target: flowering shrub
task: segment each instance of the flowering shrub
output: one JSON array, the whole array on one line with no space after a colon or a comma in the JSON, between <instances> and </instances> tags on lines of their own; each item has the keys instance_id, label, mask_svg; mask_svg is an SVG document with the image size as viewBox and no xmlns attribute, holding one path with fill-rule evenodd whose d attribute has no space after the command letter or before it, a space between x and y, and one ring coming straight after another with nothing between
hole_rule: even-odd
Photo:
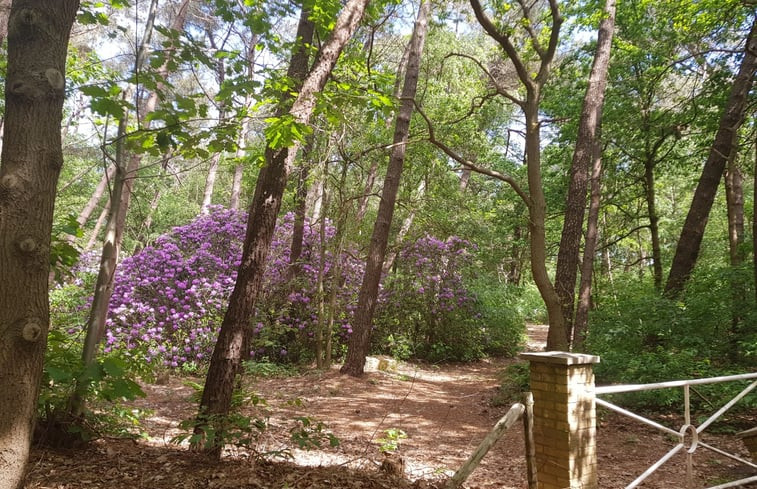
<instances>
[{"instance_id":1,"label":"flowering shrub","mask_svg":"<svg viewBox=\"0 0 757 489\"><path fill-rule=\"evenodd\" d=\"M300 266L297 275L287 282L286 272L290 265L291 240L294 224L294 216L290 213L280 219L272 241L268 265L264 279L265 287L264 296L260 299L255 320L255 349L252 353L255 358L263 356L276 361L298 362L312 357L316 332L320 318L318 304L322 298L328 306L332 287L336 286L335 320L336 340L345 340L352 331L351 322L363 274L364 264L356 258L357 253L353 252L340 254L340 272L338 280L334 281L335 260L330 246L337 230L327 221L324 226L322 239L320 225L305 226L302 253L298 261ZM323 274L323 297L319 296L317 286L319 273Z\"/></svg>"},{"instance_id":2,"label":"flowering shrub","mask_svg":"<svg viewBox=\"0 0 757 489\"><path fill-rule=\"evenodd\" d=\"M211 354L236 279L247 217L241 212L215 207L209 213L158 238L153 245L126 259L119 265L107 326L105 352L119 350L154 364L187 368L205 363ZM375 324L378 349L402 357L415 357L436 360L468 360L485 354L487 336L479 301L468 291L461 272L470 266L475 248L470 242L454 237L442 241L429 235L403 248L397 262L397 272L387 277L380 296ZM328 221L322 226L306 226L297 275L289 275L293 216L289 214L280 219L274 234L256 314L250 319L254 334L251 357L278 362L295 362L312 359L317 329L323 322L323 314L331 305L331 294L335 289L333 347L338 352L352 330L351 322L355 310L364 267L354 251L340 253L339 277L333 278L336 268L332 247L335 230ZM323 283L322 292L316 287L320 277Z\"/></svg>"},{"instance_id":3,"label":"flowering shrub","mask_svg":"<svg viewBox=\"0 0 757 489\"><path fill-rule=\"evenodd\" d=\"M203 363L212 352L216 337L236 276L241 257L241 247L245 229L245 215L237 211L215 208L207 215L201 216L184 226L174 228L170 233L160 236L153 245L145 248L139 253L123 260L119 267L110 304L105 352L115 349L138 350L149 362L158 357L166 366L175 367L191 362Z\"/></svg>"},{"instance_id":4,"label":"flowering shrub","mask_svg":"<svg viewBox=\"0 0 757 489\"><path fill-rule=\"evenodd\" d=\"M376 338L376 346L395 356L425 358L433 361L456 360L470 360L481 357L484 353L480 322L481 316L476 298L470 293L464 282L463 271L471 265L475 246L469 242L454 236L444 241L427 235L402 249L398 257L395 273L386 278L376 322L379 333Z\"/></svg>"},{"instance_id":5,"label":"flowering shrub","mask_svg":"<svg viewBox=\"0 0 757 489\"><path fill-rule=\"evenodd\" d=\"M477 249L475 245L458 237L452 236L444 241L432 236L427 235L403 248L398 257L394 273L386 278L376 319L375 348L396 357L413 357L433 361L471 361L487 354L500 355L514 354L522 344L524 321L514 305L511 292L464 275L471 270Z\"/></svg>"},{"instance_id":6,"label":"flowering shrub","mask_svg":"<svg viewBox=\"0 0 757 489\"><path fill-rule=\"evenodd\" d=\"M144 356L147 361L160 360L165 366L172 367L204 363L211 354L236 278L245 230L246 215L241 212L215 207L208 215L202 216L184 226L177 227L134 256L124 259L119 268L110 307L105 350L124 349ZM287 271L289 267L293 216L287 213L280 221L275 231L256 316L251 319L255 334L253 356L280 360L297 361L310 348L318 320L316 280L320 266L320 230L306 225L299 275L287 283ZM350 332L351 307L346 304L354 299L362 274L362 264L345 254L339 285L337 309L345 312L337 316L340 330ZM325 284L330 285L333 255L325 250L322 263ZM334 233L333 226L326 224L323 243L327 246Z\"/></svg>"}]
</instances>

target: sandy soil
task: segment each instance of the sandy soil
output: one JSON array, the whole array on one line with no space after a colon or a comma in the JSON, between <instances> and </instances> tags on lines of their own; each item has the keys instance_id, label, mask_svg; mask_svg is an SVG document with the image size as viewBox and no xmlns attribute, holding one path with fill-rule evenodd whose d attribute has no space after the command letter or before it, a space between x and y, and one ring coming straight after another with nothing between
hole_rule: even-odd
<instances>
[{"instance_id":1,"label":"sandy soil","mask_svg":"<svg viewBox=\"0 0 757 489\"><path fill-rule=\"evenodd\" d=\"M289 463L257 461L243 450L230 450L220 463L213 463L172 444L179 421L193 416L192 391L184 378L172 377L167 385L145 385L148 397L137 404L154 412L144 425L150 438L140 442L101 440L82 451L34 450L26 488L177 488L224 487L247 488L376 488L437 487L461 465L509 406L494 406L501 371L516 359L494 359L466 365L427 366L400 364L385 372L372 372L359 379L342 376L334 369L324 372L313 370L294 377L258 379L249 387L267 401L266 409L247 413L269 416L267 431L259 438L259 452L289 450L292 457ZM598 437L600 488L607 489L623 488L675 445L670 439L626 417L601 411ZM470 489L518 489L527 488L522 424L517 423L495 446L465 484ZM695 488L707 487L757 474L755 470L710 452L698 449L694 458ZM339 447L307 451L292 448L289 433L297 424L296 417L307 417L314 422L321 421L342 441ZM676 455L640 488L685 488L685 456ZM747 451L735 436L709 435L706 442L748 459ZM399 448L388 464L379 448L387 430L401 430L408 436L398 441ZM531 350L543 347L544 328L531 327ZM679 419L667 419L668 426L679 428ZM403 477L392 474L399 466Z\"/></svg>"}]
</instances>

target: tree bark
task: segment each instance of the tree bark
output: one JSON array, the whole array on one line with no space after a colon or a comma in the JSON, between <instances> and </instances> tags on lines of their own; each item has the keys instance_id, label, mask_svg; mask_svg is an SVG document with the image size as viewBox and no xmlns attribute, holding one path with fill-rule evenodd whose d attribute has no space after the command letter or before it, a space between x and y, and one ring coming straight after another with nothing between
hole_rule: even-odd
<instances>
[{"instance_id":1,"label":"tree bark","mask_svg":"<svg viewBox=\"0 0 757 489\"><path fill-rule=\"evenodd\" d=\"M404 164L410 124L420 70L420 62L424 46L431 6L429 0L422 0L410 43L410 50L399 111L396 119L392 151L384 182L381 199L369 247L368 255L353 325L353 331L349 338L346 358L341 373L353 376L362 376L364 369L365 359L369 351L373 318L394 209Z\"/></svg>"},{"instance_id":2,"label":"tree bark","mask_svg":"<svg viewBox=\"0 0 757 489\"><path fill-rule=\"evenodd\" d=\"M5 141L0 162L0 295L0 488L21 487L32 436L49 323L48 284L53 213L57 182L63 162L61 143L61 125L65 88L65 66L69 36L79 5L78 0L14 0L9 16L7 70L5 85Z\"/></svg>"},{"instance_id":3,"label":"tree bark","mask_svg":"<svg viewBox=\"0 0 757 489\"><path fill-rule=\"evenodd\" d=\"M0 0L0 45L4 42L8 34L8 23L10 12L12 0Z\"/></svg>"},{"instance_id":4,"label":"tree bark","mask_svg":"<svg viewBox=\"0 0 757 489\"><path fill-rule=\"evenodd\" d=\"M118 233L117 225L119 218L120 206L112 206L108 216L99 269L93 298L87 325L87 329L81 358L83 366L89 366L94 361L98 345L105 333L105 327L110 299L113 291L115 272L119 254L121 241ZM110 202L120 202L125 183L126 172L123 166L125 153L124 148L127 121L126 117L120 122L116 144L115 178L110 198ZM74 417L82 416L88 386L87 382L79 382L76 386L69 401L69 413Z\"/></svg>"},{"instance_id":5,"label":"tree bark","mask_svg":"<svg viewBox=\"0 0 757 489\"><path fill-rule=\"evenodd\" d=\"M567 342L570 344L572 339L573 319L577 273L579 265L580 245L583 228L590 169L600 146L599 133L606 88L615 17L615 0L605 0L604 15L599 27L597 47L583 103L579 124L578 135L572 161L563 228L558 253L555 280L555 290L560 298Z\"/></svg>"},{"instance_id":6,"label":"tree bark","mask_svg":"<svg viewBox=\"0 0 757 489\"><path fill-rule=\"evenodd\" d=\"M589 212L587 220L587 226L581 270L581 277L579 287L579 295L574 324L572 350L580 352L584 351L585 338L588 331L588 317L591 306L591 293L595 253L598 239L598 224L601 196L602 155L600 146L596 146L590 185L591 186Z\"/></svg>"},{"instance_id":7,"label":"tree bark","mask_svg":"<svg viewBox=\"0 0 757 489\"><path fill-rule=\"evenodd\" d=\"M525 141L525 149L528 189L527 193L520 189L511 177L503 175L527 205L529 214L530 262L533 279L545 304L549 325L547 348L551 350L568 350L566 329L560 299L550 279L546 264L546 204L541 173L541 145L539 111L542 89L551 71L551 66L557 47L560 27L563 20L556 0L548 1L552 24L546 46L542 45L543 41L531 28L525 27L540 61L536 74L521 58L508 33L501 31L486 15L479 0L470 0L475 16L489 36L497 42L512 63L517 76L525 91L525 99L519 99L515 95L504 92L508 98L519 105L524 114L526 130ZM531 25L530 10L521 3L526 27Z\"/></svg>"},{"instance_id":8,"label":"tree bark","mask_svg":"<svg viewBox=\"0 0 757 489\"><path fill-rule=\"evenodd\" d=\"M705 164L680 236L664 292L667 297L676 298L681 294L695 266L711 208L729 156L735 148L738 129L743 122L749 92L753 84L757 60L757 18L755 18L746 41L744 56L734 82L707 160Z\"/></svg>"},{"instance_id":9,"label":"tree bark","mask_svg":"<svg viewBox=\"0 0 757 489\"><path fill-rule=\"evenodd\" d=\"M247 356L250 333L249 322L261 289L263 274L283 193L299 145L296 141L294 146L274 149L269 146L265 151L265 163L259 175L248 218L242 258L236 283L231 295L211 360L201 401L195 432L201 435L213 416L223 416L229 413L235 380L242 360ZM305 80L288 114L299 124L308 125L314 110L316 94L322 90L344 47L356 29L369 0L349 0L340 13L330 37L321 49L317 62ZM204 451L213 456L220 456L222 446L203 446Z\"/></svg>"},{"instance_id":10,"label":"tree bark","mask_svg":"<svg viewBox=\"0 0 757 489\"><path fill-rule=\"evenodd\" d=\"M732 361L737 362L740 356L738 344L742 337L742 325L744 321L745 304L747 300L747 284L739 269L746 259L744 245L745 230L744 225L744 210L743 177L737 162L737 154L735 150L729 159L724 181L726 192L729 244L729 254L732 271L730 276L732 296L731 313L731 327L728 333L729 339L729 345L728 354Z\"/></svg>"},{"instance_id":11,"label":"tree bark","mask_svg":"<svg viewBox=\"0 0 757 489\"><path fill-rule=\"evenodd\" d=\"M111 163L107 168L103 176L94 191L88 202L82 210L77 218L77 221L80 227L84 227L91 215L102 199L106 189L113 180L115 173L115 166Z\"/></svg>"}]
</instances>

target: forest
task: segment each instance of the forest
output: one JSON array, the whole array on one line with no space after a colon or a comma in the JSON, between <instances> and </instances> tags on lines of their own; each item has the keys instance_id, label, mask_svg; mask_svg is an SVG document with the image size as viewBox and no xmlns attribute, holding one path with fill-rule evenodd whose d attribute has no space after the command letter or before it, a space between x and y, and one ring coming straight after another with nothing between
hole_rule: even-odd
<instances>
[{"instance_id":1,"label":"forest","mask_svg":"<svg viewBox=\"0 0 757 489\"><path fill-rule=\"evenodd\" d=\"M487 411L528 389L528 371L517 354L535 349L597 355L596 384L639 384L757 372L757 107L753 85L757 68L757 3L747 0L0 0L0 296L0 489L31 487L100 487L92 484L50 486L28 480L30 453L41 449L89 450L99 440L144 438L145 395L165 396L168 387L193 391L172 442L203 462L229 458L230 446L259 461L290 457L289 450L262 448L269 421L264 397L291 390L293 404L276 408L295 425L288 443L304 451L344 445L344 433L292 407L320 383L348 406L385 382L370 362L396 370L393 379L408 381L407 364L429 372L453 371L467 382L481 365L497 393L483 401ZM626 404L663 417L683 404L681 391L658 390L627 397ZM703 387L692 400L695 409L734 397L744 382ZM731 432L756 427L757 398L752 392L732 411ZM388 461L407 443L405 431L389 426L378 443ZM534 348L534 332L541 326L545 338ZM301 487L288 479L275 487Z\"/></svg>"}]
</instances>

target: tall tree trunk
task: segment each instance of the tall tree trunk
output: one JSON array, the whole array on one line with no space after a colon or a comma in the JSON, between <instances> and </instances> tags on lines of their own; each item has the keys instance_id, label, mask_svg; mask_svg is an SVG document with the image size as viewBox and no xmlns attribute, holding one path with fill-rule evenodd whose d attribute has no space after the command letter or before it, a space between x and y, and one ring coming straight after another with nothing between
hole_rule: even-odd
<instances>
[{"instance_id":1,"label":"tall tree trunk","mask_svg":"<svg viewBox=\"0 0 757 489\"><path fill-rule=\"evenodd\" d=\"M728 223L730 265L732 269L731 278L732 303L731 308L731 326L728 332L729 342L728 354L732 361L737 361L739 357L739 350L738 343L742 339L741 332L747 298L747 284L739 269L746 259L744 245L744 210L743 177L737 162L737 154L735 150L729 159L724 181L725 181Z\"/></svg>"},{"instance_id":2,"label":"tall tree trunk","mask_svg":"<svg viewBox=\"0 0 757 489\"><path fill-rule=\"evenodd\" d=\"M209 213L209 209L211 205L213 193L217 176L218 169L222 155L221 151L217 151L211 158L206 177L200 213L204 215Z\"/></svg>"},{"instance_id":3,"label":"tall tree trunk","mask_svg":"<svg viewBox=\"0 0 757 489\"><path fill-rule=\"evenodd\" d=\"M97 242L100 231L105 223L110 212L111 203L110 199L108 199L98 218L92 231L89 239L84 249L85 252L90 251L94 247Z\"/></svg>"},{"instance_id":4,"label":"tall tree trunk","mask_svg":"<svg viewBox=\"0 0 757 489\"><path fill-rule=\"evenodd\" d=\"M680 236L664 292L667 297L675 298L681 294L695 266L711 208L728 159L735 148L739 126L743 123L748 94L753 84L757 60L757 17L754 18L745 46L745 52L738 74L735 79L707 160L705 164Z\"/></svg>"},{"instance_id":5,"label":"tall tree trunk","mask_svg":"<svg viewBox=\"0 0 757 489\"><path fill-rule=\"evenodd\" d=\"M297 185L294 197L294 218L290 251L290 255L287 281L297 278L300 272L301 266L300 259L302 255L307 207L308 181L312 164L311 159L313 151L313 136L309 135L302 151L302 161L298 169Z\"/></svg>"},{"instance_id":6,"label":"tall tree trunk","mask_svg":"<svg viewBox=\"0 0 757 489\"><path fill-rule=\"evenodd\" d=\"M120 249L120 240L117 232L118 228L120 206L111 206L107 221L98 275L87 325L87 329L82 354L82 364L87 367L94 361L98 345L105 333L105 327L110 299L113 291L115 271ZM118 135L116 140L115 177L110 198L110 202L120 202L125 183L126 173L124 166L124 141L127 128L127 120L126 115L119 124ZM74 390L69 401L69 413L76 418L83 414L86 393L89 386L87 382L79 382Z\"/></svg>"},{"instance_id":7,"label":"tall tree trunk","mask_svg":"<svg viewBox=\"0 0 757 489\"><path fill-rule=\"evenodd\" d=\"M653 265L653 279L656 290L662 290L663 275L659 229L659 217L657 211L656 202L655 176L654 171L656 164L654 155L648 156L645 162L644 189L647 205L647 210L649 217Z\"/></svg>"},{"instance_id":8,"label":"tall tree trunk","mask_svg":"<svg viewBox=\"0 0 757 489\"><path fill-rule=\"evenodd\" d=\"M593 158L593 165L590 186L590 201L589 210L581 271L578 302L574 324L573 338L573 350L579 352L584 351L584 344L588 329L588 317L591 306L591 295L594 261L598 237L598 224L601 196L602 159L601 148L598 144L595 148L596 152Z\"/></svg>"},{"instance_id":9,"label":"tall tree trunk","mask_svg":"<svg viewBox=\"0 0 757 489\"><path fill-rule=\"evenodd\" d=\"M579 264L580 245L583 227L590 168L600 145L599 133L606 88L615 17L615 0L605 0L604 15L599 27L597 47L584 99L579 124L578 135L572 161L566 207L561 239L558 252L555 280L555 289L560 299L565 327L566 341L570 344L572 337L574 305L577 273Z\"/></svg>"},{"instance_id":10,"label":"tall tree trunk","mask_svg":"<svg viewBox=\"0 0 757 489\"><path fill-rule=\"evenodd\" d=\"M82 358L83 365L88 368L95 359L97 347L105 332L109 303L112 292L126 220L130 204L134 182L143 157L139 154L131 154L124 169L124 162L127 158L123 144L126 128L128 115L124 115L124 120L120 120L117 146L116 173L108 218L93 302L91 306ZM156 12L157 1L153 0L143 40L137 52L135 70L138 73L146 59L147 44L150 38ZM78 385L70 398L69 413L74 416L82 415L84 408L86 385ZM189 0L184 0L171 26L175 31L183 28L186 17ZM151 93L144 108L143 117L155 110L158 99L157 90ZM158 71L163 78L168 74L168 58ZM144 125L149 129L149 121Z\"/></svg>"},{"instance_id":11,"label":"tall tree trunk","mask_svg":"<svg viewBox=\"0 0 757 489\"><path fill-rule=\"evenodd\" d=\"M11 489L21 487L31 442L49 324L48 280L50 265L50 245L56 187L63 160L61 145L61 125L65 88L65 66L69 36L79 5L78 0L14 0L9 16L7 70L5 82L5 141L0 162L0 285L0 414L0 487Z\"/></svg>"},{"instance_id":12,"label":"tall tree trunk","mask_svg":"<svg viewBox=\"0 0 757 489\"><path fill-rule=\"evenodd\" d=\"M114 177L116 169L115 165L109 164L107 168L89 200L78 216L77 221L80 227L84 227L96 207L97 207L110 183Z\"/></svg>"},{"instance_id":13,"label":"tall tree trunk","mask_svg":"<svg viewBox=\"0 0 757 489\"><path fill-rule=\"evenodd\" d=\"M295 143L292 147L276 148L267 147L265 151L265 163L258 178L254 197L249 211L242 258L236 283L229 300L229 305L222 323L207 375L195 430L196 434L203 434L211 416L227 416L230 408L235 379L238 373L241 360L248 354L250 332L249 321L261 289L263 274L283 193L299 144ZM297 124L308 125L314 110L316 94L322 90L344 47L356 29L369 0L349 0L341 11L331 35L320 51L317 62L305 80L288 114ZM220 456L221 446L204 446L205 450L211 455Z\"/></svg>"},{"instance_id":14,"label":"tall tree trunk","mask_svg":"<svg viewBox=\"0 0 757 489\"><path fill-rule=\"evenodd\" d=\"M525 155L527 171L528 193L523 192L509 176L507 180L527 205L529 213L530 261L533 278L547 309L549 324L547 348L553 350L568 350L566 328L560 299L550 279L546 264L546 204L541 173L541 145L539 111L542 89L551 71L551 65L556 52L560 29L563 19L559 12L557 0L548 0L552 25L546 47L533 30L526 29L538 55L540 62L536 71L520 57L508 33L501 30L488 18L478 0L470 0L475 16L489 36L495 40L512 63L518 78L525 92L525 99L520 99L509 93L508 98L519 105L524 114L526 130L525 139ZM521 2L521 9L527 26L532 21L530 8Z\"/></svg>"},{"instance_id":15,"label":"tall tree trunk","mask_svg":"<svg viewBox=\"0 0 757 489\"><path fill-rule=\"evenodd\" d=\"M743 245L745 232L744 225L744 206L743 183L743 176L737 162L737 153L735 150L729 159L724 181L725 182L728 220L729 248L730 263L732 267L739 267L745 260Z\"/></svg>"},{"instance_id":16,"label":"tall tree trunk","mask_svg":"<svg viewBox=\"0 0 757 489\"><path fill-rule=\"evenodd\" d=\"M365 359L369 351L373 318L394 209L404 164L410 124L420 70L420 62L424 46L431 5L429 0L422 0L410 43L410 50L399 111L396 120L392 151L384 182L381 199L370 243L366 265L354 318L353 331L349 339L345 363L341 369L342 373L360 377L364 370Z\"/></svg>"}]
</instances>

